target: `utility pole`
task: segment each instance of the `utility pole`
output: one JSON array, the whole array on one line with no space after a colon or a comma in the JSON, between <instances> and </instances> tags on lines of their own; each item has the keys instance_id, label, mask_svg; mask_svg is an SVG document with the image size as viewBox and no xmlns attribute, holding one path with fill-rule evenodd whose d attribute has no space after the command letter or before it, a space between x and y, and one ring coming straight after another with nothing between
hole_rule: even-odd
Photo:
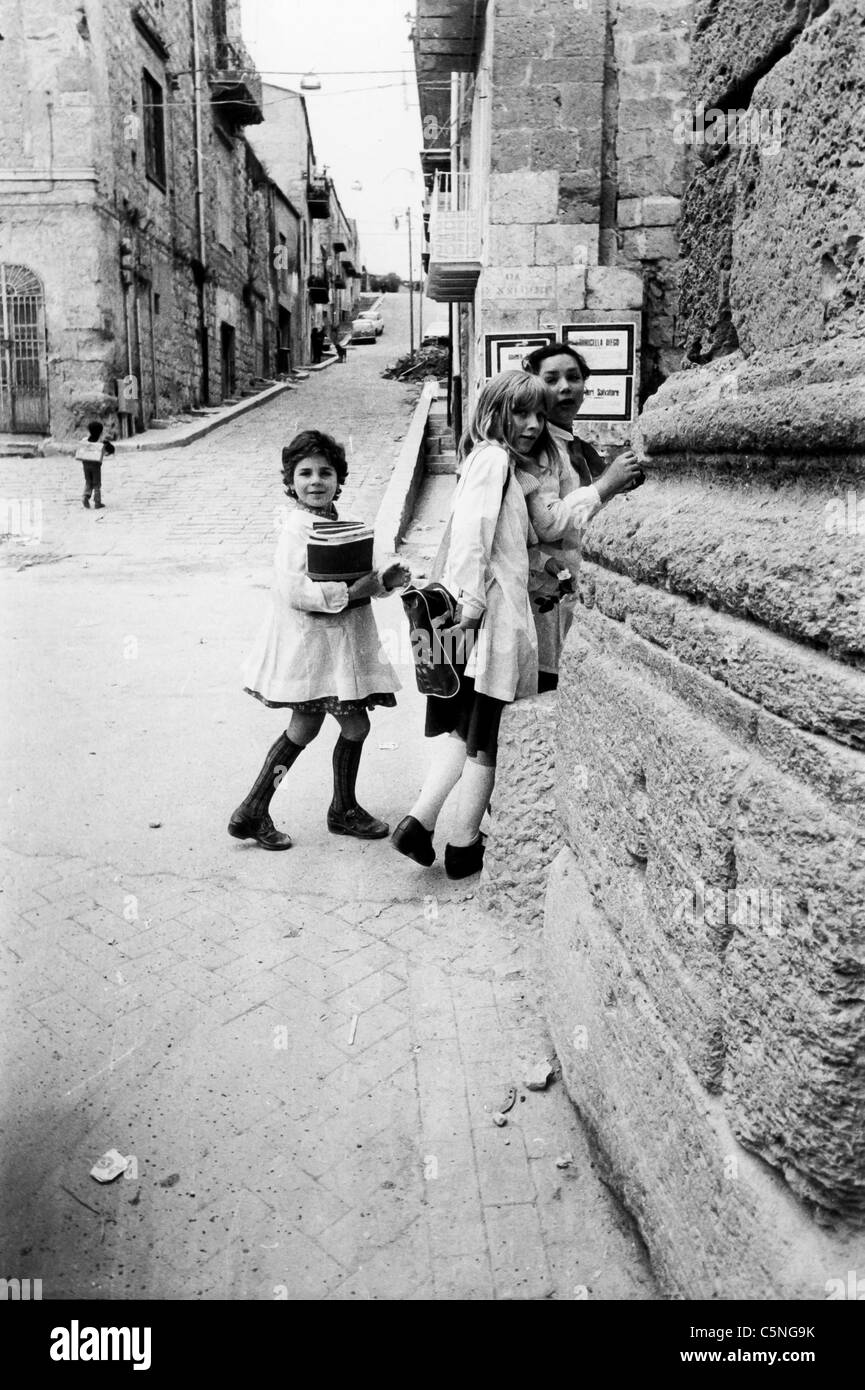
<instances>
[{"instance_id":1,"label":"utility pole","mask_svg":"<svg viewBox=\"0 0 865 1390\"><path fill-rule=\"evenodd\" d=\"M410 333L410 351L412 358L414 354L414 308L413 303L414 291L413 284L412 239L411 206L406 209L408 233L409 291Z\"/></svg>"}]
</instances>

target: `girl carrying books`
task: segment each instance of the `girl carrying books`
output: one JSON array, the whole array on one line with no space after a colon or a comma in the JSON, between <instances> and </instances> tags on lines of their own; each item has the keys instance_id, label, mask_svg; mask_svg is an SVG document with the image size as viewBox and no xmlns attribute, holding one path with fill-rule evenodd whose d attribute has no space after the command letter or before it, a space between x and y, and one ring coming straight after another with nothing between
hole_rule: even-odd
<instances>
[{"instance_id":1,"label":"girl carrying books","mask_svg":"<svg viewBox=\"0 0 865 1390\"><path fill-rule=\"evenodd\" d=\"M357 804L355 786L363 745L371 727L367 710L375 705L393 707L400 682L383 654L370 600L409 582L410 572L400 563L352 577L318 581L309 576L309 553L320 555L339 536L334 505L348 472L344 448L328 435L312 429L299 434L282 452L283 481L290 503L276 549L272 613L262 629L244 669L245 690L268 707L292 710L290 723L271 748L252 787L229 821L228 832L237 838L253 839L266 850L290 849L292 838L276 829L269 814L271 798L284 775L321 729L326 714L333 714L341 729L333 754L333 798L326 817L331 833L375 840L387 836L390 827ZM358 528L351 528L343 553L349 561L357 554Z\"/></svg>"}]
</instances>

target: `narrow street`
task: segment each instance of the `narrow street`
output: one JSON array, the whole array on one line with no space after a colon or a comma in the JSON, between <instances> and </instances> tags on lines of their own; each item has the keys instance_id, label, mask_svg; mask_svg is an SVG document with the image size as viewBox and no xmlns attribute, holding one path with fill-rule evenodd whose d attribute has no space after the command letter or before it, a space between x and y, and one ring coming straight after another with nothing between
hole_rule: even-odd
<instances>
[{"instance_id":1,"label":"narrow street","mask_svg":"<svg viewBox=\"0 0 865 1390\"><path fill-rule=\"evenodd\" d=\"M524 1088L527 1068L553 1054L524 971L524 942L507 933L476 904L474 882L449 884L439 863L424 872L388 846L330 837L324 823L331 782L332 720L278 790L272 815L296 840L291 853L271 855L227 837L225 825L285 720L242 693L239 667L267 607L282 447L300 427L322 427L347 443L351 470L341 512L373 520L420 388L382 380L379 373L407 347L407 295L386 297L384 337L188 448L123 456L105 463L103 513L82 509L80 465L67 458L0 460L3 497L38 498L45 528L39 545L4 542L3 926L3 1273L42 1279L45 1299L656 1299L642 1244L597 1175L585 1134L558 1078L543 1092ZM359 778L361 802L394 825L410 803L424 768L423 703L415 691L401 606L396 597L377 606L379 627L404 686L397 711L376 711ZM101 1186L88 1173L109 1148L135 1159L123 1177ZM503 1128L492 1122L514 1088L517 1095Z\"/></svg>"}]
</instances>

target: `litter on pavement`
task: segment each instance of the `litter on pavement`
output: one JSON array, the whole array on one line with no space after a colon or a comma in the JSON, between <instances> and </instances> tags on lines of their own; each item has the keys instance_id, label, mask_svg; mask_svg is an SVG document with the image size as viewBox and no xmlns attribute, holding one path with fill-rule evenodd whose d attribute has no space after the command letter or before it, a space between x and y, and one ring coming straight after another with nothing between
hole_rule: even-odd
<instances>
[{"instance_id":1,"label":"litter on pavement","mask_svg":"<svg viewBox=\"0 0 865 1390\"><path fill-rule=\"evenodd\" d=\"M525 1078L526 1089L537 1091L545 1089L554 1076L554 1072L547 1058L527 1070Z\"/></svg>"},{"instance_id":2,"label":"litter on pavement","mask_svg":"<svg viewBox=\"0 0 865 1390\"><path fill-rule=\"evenodd\" d=\"M508 1089L505 1101L500 1107L499 1113L505 1114L512 1109L516 1101L517 1093L516 1088L512 1086Z\"/></svg>"},{"instance_id":3,"label":"litter on pavement","mask_svg":"<svg viewBox=\"0 0 865 1390\"><path fill-rule=\"evenodd\" d=\"M121 1154L115 1149L110 1149L100 1157L90 1171L90 1176L101 1183L111 1182L124 1173L128 1165L129 1159Z\"/></svg>"}]
</instances>

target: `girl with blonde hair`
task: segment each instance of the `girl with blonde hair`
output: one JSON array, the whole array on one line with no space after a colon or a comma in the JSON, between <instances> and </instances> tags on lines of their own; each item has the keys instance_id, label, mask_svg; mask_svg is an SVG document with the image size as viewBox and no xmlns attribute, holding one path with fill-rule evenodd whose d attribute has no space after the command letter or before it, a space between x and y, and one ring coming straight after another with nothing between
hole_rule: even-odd
<instances>
[{"instance_id":1,"label":"girl with blonde hair","mask_svg":"<svg viewBox=\"0 0 865 1390\"><path fill-rule=\"evenodd\" d=\"M460 447L461 471L452 506L449 536L441 580L457 602L457 627L470 651L457 695L449 699L428 697L424 734L436 740L432 762L419 796L391 837L396 849L424 867L432 864L436 856L432 837L439 814L452 790L457 789L456 819L444 854L445 870L449 878L462 878L482 868L484 847L479 828L494 785L499 724L505 704L537 693L537 642L527 586L529 519L523 492L513 480L515 466L527 464L550 446L544 421L545 391L541 381L525 372L503 372L483 388Z\"/></svg>"}]
</instances>

